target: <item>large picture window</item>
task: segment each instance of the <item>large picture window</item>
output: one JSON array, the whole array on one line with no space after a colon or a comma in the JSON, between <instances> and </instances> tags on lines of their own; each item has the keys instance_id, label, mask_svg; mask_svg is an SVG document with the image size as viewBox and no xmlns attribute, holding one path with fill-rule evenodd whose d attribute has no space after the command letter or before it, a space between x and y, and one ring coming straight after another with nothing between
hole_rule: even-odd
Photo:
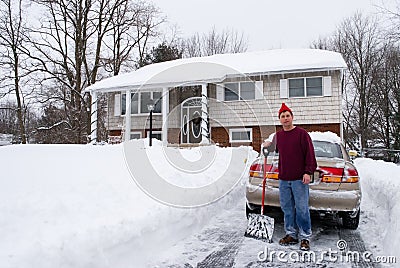
<instances>
[{"instance_id":1,"label":"large picture window","mask_svg":"<svg viewBox=\"0 0 400 268\"><path fill-rule=\"evenodd\" d=\"M151 103L152 98L155 103L155 105L153 113L161 113L162 107L162 92L154 91L156 92L149 92L131 93L131 114L148 114L149 112L147 106L147 105ZM121 99L122 97L121 104L121 114L124 115L126 114L126 94L122 94Z\"/></svg>"},{"instance_id":2,"label":"large picture window","mask_svg":"<svg viewBox=\"0 0 400 268\"><path fill-rule=\"evenodd\" d=\"M302 97L319 96L323 96L323 86L322 77L310 77L308 78L301 78L289 79L289 97Z\"/></svg>"},{"instance_id":3,"label":"large picture window","mask_svg":"<svg viewBox=\"0 0 400 268\"><path fill-rule=\"evenodd\" d=\"M255 98L255 83L253 82L236 82L234 83L225 83L224 86L225 101L244 100L254 100Z\"/></svg>"}]
</instances>

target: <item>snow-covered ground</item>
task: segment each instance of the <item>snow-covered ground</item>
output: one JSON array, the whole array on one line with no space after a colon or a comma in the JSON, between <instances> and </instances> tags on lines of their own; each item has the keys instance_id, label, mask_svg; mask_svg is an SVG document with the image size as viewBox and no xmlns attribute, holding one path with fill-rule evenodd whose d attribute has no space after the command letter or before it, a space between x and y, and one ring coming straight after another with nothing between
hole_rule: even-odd
<instances>
[{"instance_id":1,"label":"snow-covered ground","mask_svg":"<svg viewBox=\"0 0 400 268\"><path fill-rule=\"evenodd\" d=\"M141 140L122 145L103 146L79 145L13 145L0 147L0 168L1 172L0 193L0 267L144 267L147 261L154 259L157 253L199 230L217 213L236 204L237 196L242 195L243 187L241 181L247 166L256 155L249 147L231 148L220 148L213 146L211 160L201 173L191 170L184 176L185 172L173 163L175 155L171 156L171 152L178 151L183 158L190 162L195 162L205 157L203 147L188 149L165 148L156 142L150 149ZM144 193L136 180L131 176L135 171L129 169L131 162L138 163L143 157L143 153L148 154L155 171L161 176L175 184L181 180L181 190L211 185L217 177L231 181L232 189L215 189L215 192L222 193L218 200L210 199L210 204L198 204L191 208L168 206L152 198L151 193ZM199 183L187 183L191 176L197 177ZM238 162L233 167L229 163L233 154ZM137 152L129 152L130 146L136 146Z\"/></svg>"},{"instance_id":2,"label":"snow-covered ground","mask_svg":"<svg viewBox=\"0 0 400 268\"><path fill-rule=\"evenodd\" d=\"M149 263L154 263L160 253L182 240L198 232L222 211L237 207L244 199L244 182L247 176L246 170L257 154L248 147L232 148L221 148L210 146L188 149L167 148L156 142L150 149L143 139L119 145L94 146L90 145L13 145L0 147L0 267L145 267ZM400 233L399 224L400 208L400 167L394 164L358 158L355 162L361 175L363 192L361 223L359 229L368 249L376 255L395 255L399 264ZM152 192L142 177L137 175L144 176L149 175L148 180L152 183L158 182L150 177L155 174L176 187L174 194L184 196L193 189L193 197L185 206L184 200L161 195L156 191ZM194 189L206 189L206 199L199 199ZM140 167L149 167L149 163L153 171L137 173ZM216 182L225 180L227 187L222 189ZM201 163L203 168L199 169L190 163ZM177 161L186 162L186 166L179 166ZM195 177L195 181L188 180Z\"/></svg>"}]
</instances>

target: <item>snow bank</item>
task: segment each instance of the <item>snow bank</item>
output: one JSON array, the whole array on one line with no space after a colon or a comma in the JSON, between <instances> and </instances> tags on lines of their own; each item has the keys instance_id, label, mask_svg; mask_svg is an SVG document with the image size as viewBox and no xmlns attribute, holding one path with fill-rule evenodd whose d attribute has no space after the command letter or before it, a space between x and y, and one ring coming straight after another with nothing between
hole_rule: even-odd
<instances>
[{"instance_id":1,"label":"snow bank","mask_svg":"<svg viewBox=\"0 0 400 268\"><path fill-rule=\"evenodd\" d=\"M393 163L384 162L380 160L378 161L366 158L359 158L355 160L355 164L360 174L362 191L363 194L361 208L363 213L359 229L362 233L364 230L367 235L362 237L370 244L369 248L377 250L377 254L385 256L396 256L397 260L397 265L400 265L400 254L399 250L400 246L400 226L399 222L400 216L400 167Z\"/></svg>"},{"instance_id":2,"label":"snow bank","mask_svg":"<svg viewBox=\"0 0 400 268\"><path fill-rule=\"evenodd\" d=\"M157 253L202 228L214 214L231 207L244 197L243 181L239 181L229 193L214 203L196 208L180 208L164 205L143 192L134 181L126 164L123 145L106 146L74 145L17 145L0 147L0 167L1 172L0 187L0 267L142 267L151 259L157 258ZM228 158L232 151L239 152L243 160L248 159L248 165L257 154L248 147L239 148L216 148L216 160L206 170L209 182L202 180L203 184L212 182L213 174L219 174L224 156ZM175 183L180 183L178 178L190 180L190 176L179 175L175 168L162 158L164 148L157 145L152 147L142 146L142 150L154 157L151 162L172 179L176 173ZM198 149L180 149L182 155L190 162L200 158ZM236 170L230 170L225 176L243 172ZM128 158L135 161L135 157L138 153Z\"/></svg>"}]
</instances>

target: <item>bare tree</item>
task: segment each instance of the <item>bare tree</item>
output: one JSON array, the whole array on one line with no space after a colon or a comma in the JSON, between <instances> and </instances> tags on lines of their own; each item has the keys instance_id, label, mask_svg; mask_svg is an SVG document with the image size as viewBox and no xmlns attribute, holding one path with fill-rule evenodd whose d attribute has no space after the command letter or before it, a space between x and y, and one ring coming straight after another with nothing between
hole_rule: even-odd
<instances>
[{"instance_id":1,"label":"bare tree","mask_svg":"<svg viewBox=\"0 0 400 268\"><path fill-rule=\"evenodd\" d=\"M94 83L97 79L104 37L111 28L111 23L116 11L126 0L115 0L111 1L101 0L34 0L43 8L46 15L42 17L39 28L31 29L29 37L30 47L26 47L25 53L33 60L35 69L43 73L45 77L44 81L50 81L41 86L47 89L42 98L42 103L50 100L57 101L63 106L65 117L62 119L68 121L69 127L64 135L72 135L75 143L86 142L90 132L90 105L91 101L90 96L82 94L85 87Z\"/></svg>"},{"instance_id":2,"label":"bare tree","mask_svg":"<svg viewBox=\"0 0 400 268\"><path fill-rule=\"evenodd\" d=\"M381 101L379 107L379 118L381 122L380 124L381 128L379 133L387 148L400 149L400 47L390 44L385 49L385 60L383 65L382 63L382 78L380 82Z\"/></svg>"},{"instance_id":3,"label":"bare tree","mask_svg":"<svg viewBox=\"0 0 400 268\"><path fill-rule=\"evenodd\" d=\"M196 33L184 41L183 45L184 49L184 56L187 57L201 57L202 55L202 50L201 39L199 33Z\"/></svg>"},{"instance_id":4,"label":"bare tree","mask_svg":"<svg viewBox=\"0 0 400 268\"><path fill-rule=\"evenodd\" d=\"M395 39L398 43L400 40L400 0L398 0L390 1L391 7L389 5L388 1L381 0L381 3L376 5L378 11L385 19L385 26L386 36Z\"/></svg>"},{"instance_id":5,"label":"bare tree","mask_svg":"<svg viewBox=\"0 0 400 268\"><path fill-rule=\"evenodd\" d=\"M133 61L135 54L132 50L136 49L139 60L144 56L152 37L157 35L156 28L163 20L154 6L143 1L117 0L32 0L42 8L44 15L40 20L40 26L30 29L28 36L29 46L24 46L24 51L33 62L32 67L38 72L42 73L41 86L43 94L40 95L41 102L51 106L50 112L59 108L64 116L60 120L68 123L64 129L64 135L71 135L74 137L67 139L77 143L86 142L91 132L90 126L91 104L91 95L83 93L85 88L93 84L105 76L110 76L106 71L111 71L113 75L117 75L125 62ZM43 127L44 132L47 127Z\"/></svg>"},{"instance_id":6,"label":"bare tree","mask_svg":"<svg viewBox=\"0 0 400 268\"><path fill-rule=\"evenodd\" d=\"M246 52L248 45L247 41L245 38L243 33L239 33L233 30L224 30L219 33L214 26L208 33L201 35L197 33L188 38L184 43L184 57L192 57L207 56L217 54L231 53L235 53Z\"/></svg>"},{"instance_id":7,"label":"bare tree","mask_svg":"<svg viewBox=\"0 0 400 268\"><path fill-rule=\"evenodd\" d=\"M390 135L392 145L394 149L400 149L400 72L400 0L397 0L391 3L395 6L389 7L387 2L381 1L381 5L376 6L385 19L386 25L385 30L386 42L389 44L386 49L385 54L385 61L383 67L384 78L381 84L385 91L388 95L385 100L387 99L386 103L383 106L386 110L381 112L382 117L385 118L385 127L384 131L386 139L386 144L389 145L387 140Z\"/></svg>"},{"instance_id":8,"label":"bare tree","mask_svg":"<svg viewBox=\"0 0 400 268\"><path fill-rule=\"evenodd\" d=\"M16 105L14 102L6 101L4 102L3 102L0 108L0 133L10 134L14 134L19 131L18 130L17 117L16 112L17 110Z\"/></svg>"},{"instance_id":9,"label":"bare tree","mask_svg":"<svg viewBox=\"0 0 400 268\"><path fill-rule=\"evenodd\" d=\"M18 123L19 135L21 139L21 142L25 144L27 142L24 118L24 108L23 95L20 81L23 74L21 74L21 69L24 61L21 51L18 49L23 45L24 39L24 24L22 10L22 0L17 2L9 0L0 0L1 9L0 10L0 38L1 54L0 66L5 69L5 74L1 79L1 88L6 90L5 94L11 93L11 92L15 94L16 102L16 108Z\"/></svg>"},{"instance_id":10,"label":"bare tree","mask_svg":"<svg viewBox=\"0 0 400 268\"><path fill-rule=\"evenodd\" d=\"M357 123L354 130L361 137L361 145L363 148L367 147L367 141L371 136L371 132L368 128L373 124L377 110L376 98L378 93L375 86L379 77L379 67L383 59L383 54L379 52L381 48L380 35L378 25L374 18L370 17L363 17L360 13L356 13L355 15L344 20L337 30L334 36L334 48L342 54L348 66L348 86L345 88L352 91L345 94L354 94L347 104L354 102L350 110L347 110L348 114L347 121L350 122L350 117L354 114L357 118Z\"/></svg>"},{"instance_id":11,"label":"bare tree","mask_svg":"<svg viewBox=\"0 0 400 268\"><path fill-rule=\"evenodd\" d=\"M142 1L134 2L128 0L117 8L116 13L111 22L112 26L110 31L108 32L104 41L104 48L102 60L107 72L117 76L124 65L127 69L131 69L141 65L145 55L154 38L159 36L158 26L165 22L165 18L161 15L161 11L152 4Z\"/></svg>"}]
</instances>

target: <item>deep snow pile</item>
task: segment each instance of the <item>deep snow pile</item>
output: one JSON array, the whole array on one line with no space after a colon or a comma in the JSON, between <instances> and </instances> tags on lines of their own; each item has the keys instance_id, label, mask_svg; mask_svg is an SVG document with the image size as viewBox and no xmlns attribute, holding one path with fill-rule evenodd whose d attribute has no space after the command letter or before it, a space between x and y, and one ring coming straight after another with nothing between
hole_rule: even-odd
<instances>
[{"instance_id":1,"label":"deep snow pile","mask_svg":"<svg viewBox=\"0 0 400 268\"><path fill-rule=\"evenodd\" d=\"M224 175L236 179L235 186L230 192L216 202L195 208L180 208L168 206L156 201L141 191L132 178L125 161L135 161L135 155L125 156L123 145L106 146L76 145L17 145L0 147L1 186L0 191L0 267L143 267L148 260L158 257L156 253L200 229L214 215L222 210L229 208L243 198L243 178L237 178L237 174L248 174L242 170L228 170ZM255 152L248 147L232 148L219 148L214 146L216 151L213 162L206 168L201 184L211 183L226 165L227 158L234 152L239 153L246 168L255 156ZM131 142L142 143L141 149L147 152L151 157L151 162L172 181L187 180L191 177L185 176L172 165L163 159L163 148L158 142L150 149L140 140ZM170 149L168 150L180 150L183 157L189 161L195 161L201 157L199 149ZM235 169L243 169L242 165Z\"/></svg>"},{"instance_id":2,"label":"deep snow pile","mask_svg":"<svg viewBox=\"0 0 400 268\"><path fill-rule=\"evenodd\" d=\"M234 148L220 148L213 146L215 152L212 163L198 173L189 175L174 165L174 161L169 161L164 155L179 155L189 164L203 158L205 151L200 148L185 149L167 148L156 142L150 149L142 140L131 143L141 142L137 154L126 155L125 145L102 146L80 145L16 145L0 147L0 267L144 267L149 259L156 259L159 252L186 237L197 232L215 215L244 201L244 182L247 176L246 170L256 155L249 147ZM354 160L360 174L363 193L361 221L358 229L368 248L376 256L396 255L399 263L400 233L399 225L400 211L400 166L390 163L361 158ZM138 161L139 151L149 156L156 172L162 175L165 180L181 187L202 187L213 183L217 177L226 176L239 180L231 191L216 202L194 208L180 208L164 205L143 192L131 176L134 172L129 169L129 161ZM234 153L241 156L234 169L222 171ZM238 164L246 159L246 165ZM238 173L244 176L238 178Z\"/></svg>"},{"instance_id":3,"label":"deep snow pile","mask_svg":"<svg viewBox=\"0 0 400 268\"><path fill-rule=\"evenodd\" d=\"M362 193L363 193L361 206L362 214L359 229L362 234L363 238L371 250L376 251L376 255L387 256L396 256L397 261L397 265L400 265L400 172L400 166L393 163L384 162L378 159L378 161L366 158L359 158L354 161L359 173L361 180Z\"/></svg>"}]
</instances>

